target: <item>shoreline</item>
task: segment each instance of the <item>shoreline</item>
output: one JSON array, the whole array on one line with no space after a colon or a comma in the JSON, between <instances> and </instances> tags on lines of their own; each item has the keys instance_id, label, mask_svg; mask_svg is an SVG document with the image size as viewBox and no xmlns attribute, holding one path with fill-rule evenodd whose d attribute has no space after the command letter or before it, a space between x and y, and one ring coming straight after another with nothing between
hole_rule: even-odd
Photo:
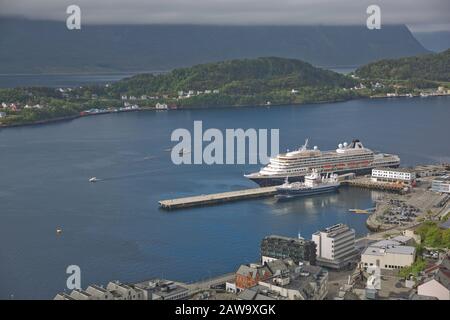
<instances>
[{"instance_id":1,"label":"shoreline","mask_svg":"<svg viewBox=\"0 0 450 320\"><path fill-rule=\"evenodd\" d=\"M368 97L366 98L344 99L340 100L318 101L314 102L300 103L276 103L268 105L266 104L262 104L258 105L254 104L248 105L221 105L209 107L205 106L198 106L180 107L172 109L157 109L154 107L142 107L139 109L126 111L112 112L114 111L95 114L91 114L83 115L79 114L65 117L61 117L43 120L39 120L34 122L21 123L7 124L0 124L0 129L5 128L10 128L26 126L35 126L43 125L60 122L74 120L80 118L92 116L98 116L108 114L131 112L144 112L153 111L157 112L166 111L194 110L206 110L228 108L259 108L264 107L268 108L273 107L296 106L301 106L311 104L328 104L344 102L355 100L364 99L368 99Z\"/></svg>"},{"instance_id":2,"label":"shoreline","mask_svg":"<svg viewBox=\"0 0 450 320\"><path fill-rule=\"evenodd\" d=\"M96 116L108 114L130 112L166 111L193 110L206 110L228 108L259 108L264 107L268 108L273 107L298 106L322 104L334 104L356 100L381 99L402 99L421 98L426 99L440 97L450 97L448 93L424 97L416 96L411 97L403 96L392 97L382 96L376 96L360 97L352 99L329 100L301 103L283 103L263 104L255 105L257 104L247 105L221 105L209 107L205 106L198 106L180 107L173 109L157 109L154 107L142 107L136 110L132 110L115 112L107 112L96 114L83 115L79 114L65 117L60 117L32 122L8 124L6 125L0 123L0 129L28 126L37 126L60 122L73 120L84 117L91 116Z\"/></svg>"}]
</instances>

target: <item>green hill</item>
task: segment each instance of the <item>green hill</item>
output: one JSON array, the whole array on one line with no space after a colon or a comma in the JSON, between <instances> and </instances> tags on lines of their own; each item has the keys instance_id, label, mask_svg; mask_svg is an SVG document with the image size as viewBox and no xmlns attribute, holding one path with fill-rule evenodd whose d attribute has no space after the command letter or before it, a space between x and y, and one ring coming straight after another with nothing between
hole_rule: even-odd
<instances>
[{"instance_id":1,"label":"green hill","mask_svg":"<svg viewBox=\"0 0 450 320\"><path fill-rule=\"evenodd\" d=\"M258 94L281 90L299 89L303 87L349 87L354 85L354 80L338 73L314 67L310 64L299 60L273 57L262 57L264 58L235 60L197 65L192 67L176 69L169 73L160 75L148 74L136 75L113 84L111 90L118 94L126 93L135 95L148 94L174 94L178 92L191 90L200 91L216 89L225 94L237 95Z\"/></svg>"},{"instance_id":2,"label":"green hill","mask_svg":"<svg viewBox=\"0 0 450 320\"><path fill-rule=\"evenodd\" d=\"M368 79L404 80L418 80L441 81L450 82L450 49L440 53L421 55L396 59L387 59L368 64L357 69L355 73L358 77Z\"/></svg>"}]
</instances>

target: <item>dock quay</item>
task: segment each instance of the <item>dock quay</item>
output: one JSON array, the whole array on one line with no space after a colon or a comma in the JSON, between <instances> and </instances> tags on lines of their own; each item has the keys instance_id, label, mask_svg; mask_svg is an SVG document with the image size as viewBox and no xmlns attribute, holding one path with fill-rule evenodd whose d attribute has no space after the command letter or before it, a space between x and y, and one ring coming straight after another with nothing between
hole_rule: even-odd
<instances>
[{"instance_id":1,"label":"dock quay","mask_svg":"<svg viewBox=\"0 0 450 320\"><path fill-rule=\"evenodd\" d=\"M391 183L383 183L371 181L370 179L364 178L356 178L358 179L351 180L347 180L341 181L341 185L347 185L349 186L365 188L378 190L385 191L402 192L405 187L405 186L401 184Z\"/></svg>"},{"instance_id":2,"label":"dock quay","mask_svg":"<svg viewBox=\"0 0 450 320\"><path fill-rule=\"evenodd\" d=\"M165 200L158 201L161 208L169 210L176 209L199 206L203 206L216 204L247 199L258 198L272 196L276 194L276 188L273 186L269 187L261 187L253 188L242 190L218 193L187 197Z\"/></svg>"}]
</instances>

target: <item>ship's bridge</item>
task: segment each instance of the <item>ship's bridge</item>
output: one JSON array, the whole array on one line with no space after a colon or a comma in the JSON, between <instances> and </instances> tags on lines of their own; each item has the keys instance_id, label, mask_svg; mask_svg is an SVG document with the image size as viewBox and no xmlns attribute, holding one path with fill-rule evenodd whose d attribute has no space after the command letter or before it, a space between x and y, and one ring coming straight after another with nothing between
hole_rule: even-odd
<instances>
[{"instance_id":1,"label":"ship's bridge","mask_svg":"<svg viewBox=\"0 0 450 320\"><path fill-rule=\"evenodd\" d=\"M337 150L336 148L336 153L345 153L355 151L371 151L368 149L366 149L360 141L361 140L356 139L352 141L353 142L349 145L347 142L341 143L339 143Z\"/></svg>"}]
</instances>

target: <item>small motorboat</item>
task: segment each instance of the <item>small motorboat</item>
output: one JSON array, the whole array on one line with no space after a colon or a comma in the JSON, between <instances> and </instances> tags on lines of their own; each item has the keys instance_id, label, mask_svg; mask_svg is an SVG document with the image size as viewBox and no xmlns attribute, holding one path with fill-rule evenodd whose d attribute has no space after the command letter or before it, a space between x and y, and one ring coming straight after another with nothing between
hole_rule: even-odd
<instances>
[{"instance_id":1,"label":"small motorboat","mask_svg":"<svg viewBox=\"0 0 450 320\"><path fill-rule=\"evenodd\" d=\"M89 180L89 182L93 182L92 183L99 181L100 180L95 177L91 177Z\"/></svg>"},{"instance_id":2,"label":"small motorboat","mask_svg":"<svg viewBox=\"0 0 450 320\"><path fill-rule=\"evenodd\" d=\"M58 235L62 233L62 229L61 228L57 228L56 231L56 232Z\"/></svg>"}]
</instances>

